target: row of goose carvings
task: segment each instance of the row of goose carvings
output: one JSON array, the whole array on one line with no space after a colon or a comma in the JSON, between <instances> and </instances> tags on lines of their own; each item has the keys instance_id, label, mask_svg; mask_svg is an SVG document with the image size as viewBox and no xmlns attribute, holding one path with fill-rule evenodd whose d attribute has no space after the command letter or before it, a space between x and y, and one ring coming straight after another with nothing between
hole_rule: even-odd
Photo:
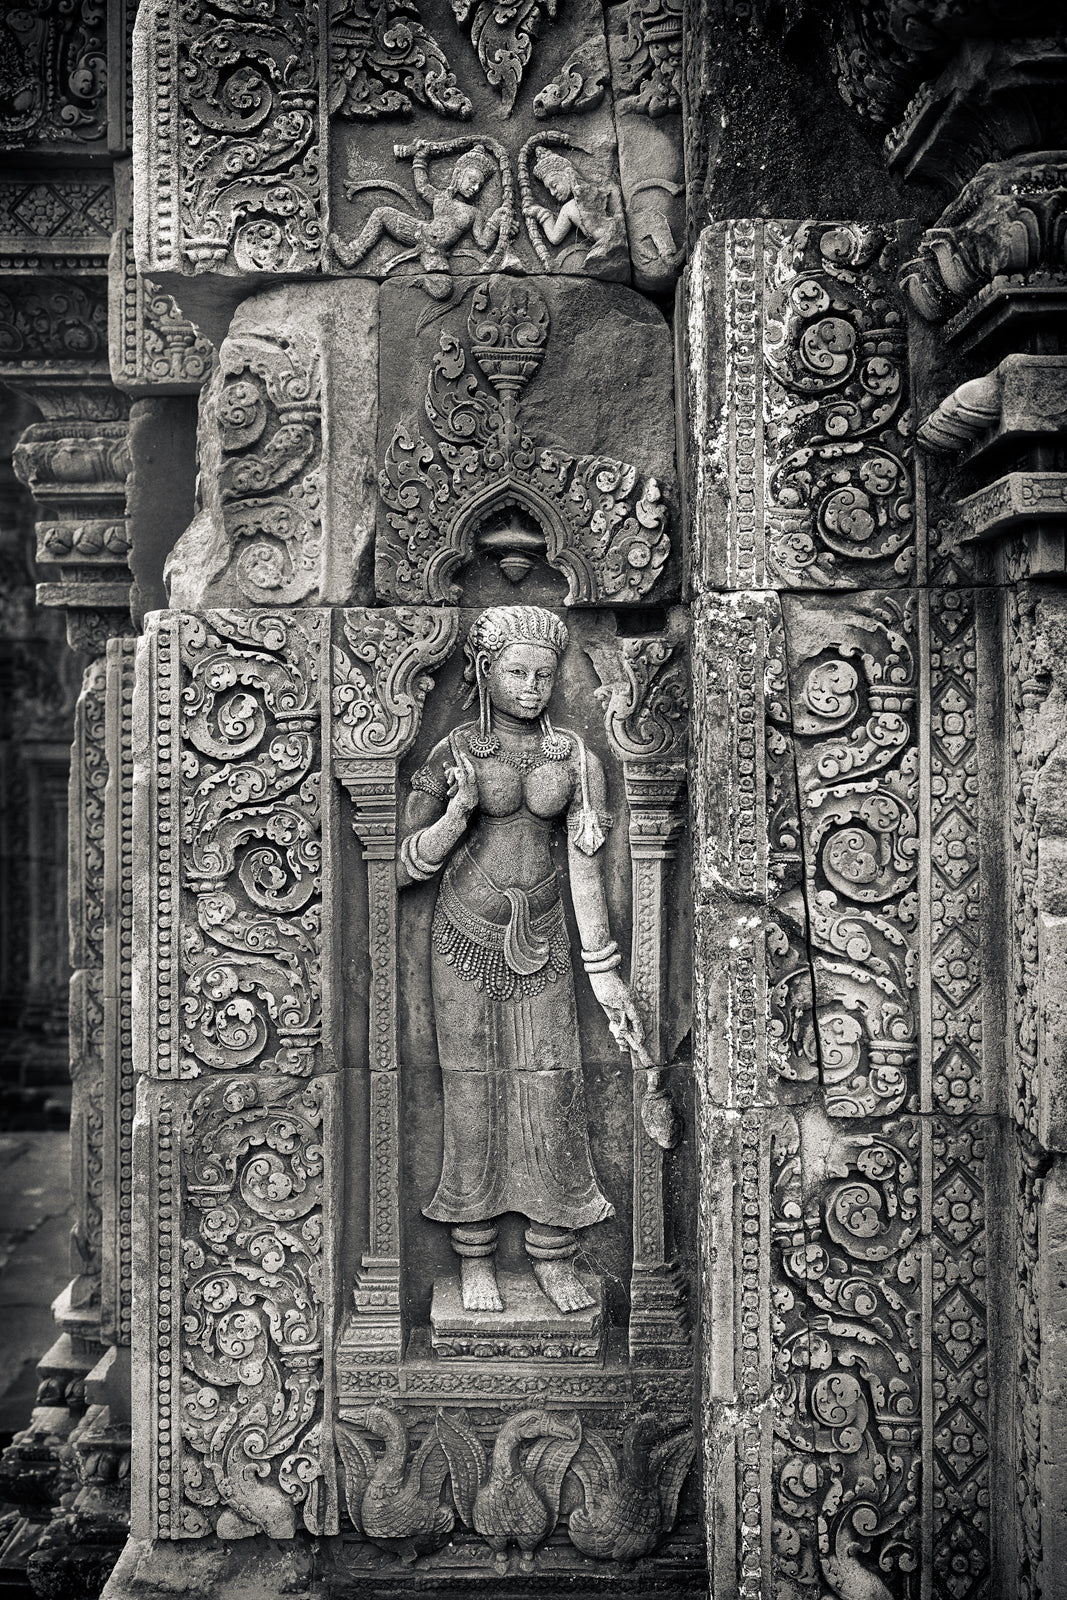
<instances>
[{"instance_id":1,"label":"row of goose carvings","mask_svg":"<svg viewBox=\"0 0 1067 1600\"><path fill-rule=\"evenodd\" d=\"M348 1513L355 1528L368 1539L409 1562L436 1551L450 1540L457 1520L484 1537L502 1570L511 1544L518 1545L523 1570L529 1570L534 1552L565 1519L569 1538L581 1553L600 1560L633 1561L652 1552L675 1524L680 1493L696 1452L695 1438L689 1429L662 1437L654 1420L643 1416L626 1428L618 1448L597 1428L584 1426L577 1414L530 1408L504 1420L488 1453L465 1411L440 1412L412 1457L408 1429L402 1418L388 1406L372 1405L336 1425ZM446 1480L450 1480L455 1510L440 1499ZM379 1452L372 1439L385 1443Z\"/></svg>"}]
</instances>

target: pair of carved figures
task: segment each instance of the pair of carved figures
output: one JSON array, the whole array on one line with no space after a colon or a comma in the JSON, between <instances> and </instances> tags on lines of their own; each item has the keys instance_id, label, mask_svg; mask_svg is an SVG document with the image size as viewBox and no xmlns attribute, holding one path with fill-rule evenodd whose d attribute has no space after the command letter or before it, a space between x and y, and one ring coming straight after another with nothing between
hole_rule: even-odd
<instances>
[{"instance_id":1,"label":"pair of carved figures","mask_svg":"<svg viewBox=\"0 0 1067 1600\"><path fill-rule=\"evenodd\" d=\"M568 631L556 615L537 606L502 606L481 613L467 640L465 677L480 715L442 738L412 780L397 868L401 888L441 876L432 928L431 982L443 1087L444 1143L441 1179L424 1215L451 1226L452 1247L460 1258L462 1295L466 1311L498 1312L504 1309L495 1274L498 1217L513 1211L526 1218L525 1246L542 1292L564 1313L588 1308L594 1300L575 1270L576 1231L614 1214L593 1169L585 1104L575 987L560 887L548 850L553 830L566 819L570 889L585 973L621 1048L642 1049L643 1028L633 996L620 974L621 956L611 933L599 852L610 824L602 766L577 733L553 728L548 710Z\"/></svg>"},{"instance_id":2,"label":"pair of carved figures","mask_svg":"<svg viewBox=\"0 0 1067 1600\"><path fill-rule=\"evenodd\" d=\"M356 268L385 238L407 247L384 264L385 273L416 259L428 279L427 287L438 298L450 297L453 256L472 255L474 271L517 270L523 266L510 247L519 232L514 180L508 151L494 139L470 137L394 145L397 160L411 160L414 191L430 210L428 218L410 209L406 191L384 180L354 177L344 188L349 201L364 191L391 189L408 205L376 205L351 244L331 234L331 246L344 268ZM608 272L626 261L626 235L618 186L579 170L574 161L559 152L573 143L567 134L547 132L527 140L517 157L520 210L532 246L544 270L565 270L575 250L581 252L586 268L599 264ZM492 177L499 176L500 201L487 216L480 207L480 198ZM431 177L431 162L452 157L452 165L434 182ZM532 180L543 187L556 209L537 202ZM478 248L478 255L463 244L469 234ZM561 252L553 259L548 246Z\"/></svg>"}]
</instances>

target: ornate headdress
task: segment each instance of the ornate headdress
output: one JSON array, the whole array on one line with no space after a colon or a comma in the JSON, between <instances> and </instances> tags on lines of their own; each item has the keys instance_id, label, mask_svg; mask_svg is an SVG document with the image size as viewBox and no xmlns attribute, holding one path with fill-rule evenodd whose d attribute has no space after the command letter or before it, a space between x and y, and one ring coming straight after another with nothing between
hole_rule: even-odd
<instances>
[{"instance_id":1,"label":"ornate headdress","mask_svg":"<svg viewBox=\"0 0 1067 1600\"><path fill-rule=\"evenodd\" d=\"M532 168L533 174L541 180L546 173L556 171L561 172L571 181L575 176L575 170L573 164L564 157L547 147L542 146L538 148L537 154Z\"/></svg>"},{"instance_id":2,"label":"ornate headdress","mask_svg":"<svg viewBox=\"0 0 1067 1600\"><path fill-rule=\"evenodd\" d=\"M568 630L560 618L545 608L532 605L495 606L482 612L471 628L465 647L467 662L464 675L465 681L472 686L466 705L477 697L479 705L479 731L468 740L472 754L486 758L499 752L499 741L491 731L491 705L484 666L485 655L494 660L507 645L526 644L549 649L559 658L564 653L568 640ZM543 751L551 759L562 760L571 752L570 740L554 733L546 710L541 716Z\"/></svg>"},{"instance_id":3,"label":"ornate headdress","mask_svg":"<svg viewBox=\"0 0 1067 1600\"><path fill-rule=\"evenodd\" d=\"M488 150L483 144L479 143L464 151L457 160L454 170L458 171L465 167L472 167L479 171L484 178L488 178L495 170L495 163Z\"/></svg>"}]
</instances>

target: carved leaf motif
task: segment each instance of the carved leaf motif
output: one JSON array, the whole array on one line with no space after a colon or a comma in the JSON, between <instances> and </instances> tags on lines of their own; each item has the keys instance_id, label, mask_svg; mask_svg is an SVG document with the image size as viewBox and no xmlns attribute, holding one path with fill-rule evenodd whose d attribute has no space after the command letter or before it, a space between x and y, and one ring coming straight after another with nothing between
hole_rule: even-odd
<instances>
[{"instance_id":1,"label":"carved leaf motif","mask_svg":"<svg viewBox=\"0 0 1067 1600\"><path fill-rule=\"evenodd\" d=\"M565 113L572 114L591 109L600 104L605 95L609 76L609 68L606 44L602 35L581 43L570 55L557 75L534 97L533 112L540 119Z\"/></svg>"},{"instance_id":2,"label":"carved leaf motif","mask_svg":"<svg viewBox=\"0 0 1067 1600\"><path fill-rule=\"evenodd\" d=\"M400 757L415 735L426 695L434 684L428 671L442 663L454 647L460 619L442 612L398 608L387 612L354 610L344 613L343 629L348 648L334 647L333 750L335 757Z\"/></svg>"},{"instance_id":3,"label":"carved leaf motif","mask_svg":"<svg viewBox=\"0 0 1067 1600\"><path fill-rule=\"evenodd\" d=\"M412 114L412 100L446 117L468 119L473 111L470 100L460 90L443 49L419 19L415 0L356 0L331 19L328 111L345 119L375 119Z\"/></svg>"},{"instance_id":4,"label":"carved leaf motif","mask_svg":"<svg viewBox=\"0 0 1067 1600\"><path fill-rule=\"evenodd\" d=\"M545 18L555 19L558 0L450 0L457 22L470 24L471 37L488 84L500 91L503 114L510 115L526 68L532 57L534 41Z\"/></svg>"}]
</instances>

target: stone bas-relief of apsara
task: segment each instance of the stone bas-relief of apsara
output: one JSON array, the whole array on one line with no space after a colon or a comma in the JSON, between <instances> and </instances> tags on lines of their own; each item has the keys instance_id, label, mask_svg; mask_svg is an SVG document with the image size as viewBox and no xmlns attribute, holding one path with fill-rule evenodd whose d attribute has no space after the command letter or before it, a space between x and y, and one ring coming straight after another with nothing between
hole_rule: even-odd
<instances>
[{"instance_id":1,"label":"stone bas-relief of apsara","mask_svg":"<svg viewBox=\"0 0 1067 1600\"><path fill-rule=\"evenodd\" d=\"M483 611L469 633L465 676L480 717L451 731L412 778L397 869L401 888L442 874L433 922L431 984L443 1088L444 1142L441 1180L423 1215L451 1226L452 1247L460 1258L462 1297L466 1311L503 1311L495 1270L498 1217L513 1211L526 1218L525 1244L539 1286L561 1312L586 1309L594 1302L574 1269L578 1231L614 1214L593 1169L584 1094L574 979L559 882L548 852L554 828L567 827L570 889L586 975L620 1046L639 1048L644 1030L611 933L598 854L610 826L602 767L577 734L553 727L547 713L568 630L556 615L537 606L502 606Z\"/></svg>"}]
</instances>

